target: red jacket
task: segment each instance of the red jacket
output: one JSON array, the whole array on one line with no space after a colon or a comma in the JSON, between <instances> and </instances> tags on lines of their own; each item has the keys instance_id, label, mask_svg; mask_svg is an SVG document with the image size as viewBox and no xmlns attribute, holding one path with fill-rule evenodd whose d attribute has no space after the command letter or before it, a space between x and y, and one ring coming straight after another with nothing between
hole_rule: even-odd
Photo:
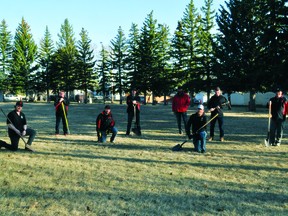
<instances>
[{"instance_id":1,"label":"red jacket","mask_svg":"<svg viewBox=\"0 0 288 216\"><path fill-rule=\"evenodd\" d=\"M175 112L186 112L188 109L190 105L190 98L187 93L182 92L184 93L177 93L174 97L172 103L172 111Z\"/></svg>"}]
</instances>

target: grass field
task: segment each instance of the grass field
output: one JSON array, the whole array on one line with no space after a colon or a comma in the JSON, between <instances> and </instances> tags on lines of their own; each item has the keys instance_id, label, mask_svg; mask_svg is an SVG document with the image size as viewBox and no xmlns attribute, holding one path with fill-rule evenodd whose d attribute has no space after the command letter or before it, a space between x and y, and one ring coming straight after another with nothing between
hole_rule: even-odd
<instances>
[{"instance_id":1,"label":"grass field","mask_svg":"<svg viewBox=\"0 0 288 216\"><path fill-rule=\"evenodd\" d=\"M37 152L31 153L23 150L24 144L20 141L20 150L16 152L0 149L0 215L124 215L252 215L288 215L288 191L287 186L288 174L288 148L287 129L285 129L281 147L264 147L264 139L267 133L267 109L259 108L256 113L247 112L245 107L237 107L225 112L225 142L207 142L207 154L200 154L192 151L192 143L186 143L182 152L172 152L171 148L186 139L184 135L178 135L175 118L171 111L171 105L141 106L141 122L143 137L125 137L126 123L126 105L112 104L112 110L119 133L114 144L109 143L103 144L96 143L95 122L96 116L103 110L104 104L71 104L68 118L71 135L54 137L55 120L53 104L41 103L24 104L23 110L31 128L36 129L38 133L33 146ZM1 139L10 143L3 114L0 120ZM0 103L1 108L7 113L13 109L14 103ZM189 114L195 112L195 107L190 107ZM217 126L215 133L219 134Z\"/></svg>"}]
</instances>

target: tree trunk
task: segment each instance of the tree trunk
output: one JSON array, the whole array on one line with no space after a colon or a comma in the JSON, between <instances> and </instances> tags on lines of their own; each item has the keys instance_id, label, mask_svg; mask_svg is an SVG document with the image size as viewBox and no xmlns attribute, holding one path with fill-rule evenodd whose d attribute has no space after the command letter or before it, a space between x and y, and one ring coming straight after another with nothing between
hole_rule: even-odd
<instances>
[{"instance_id":1,"label":"tree trunk","mask_svg":"<svg viewBox=\"0 0 288 216\"><path fill-rule=\"evenodd\" d=\"M250 98L248 106L248 110L251 111L255 112L256 110L256 92L253 90L251 90L250 93Z\"/></svg>"}]
</instances>

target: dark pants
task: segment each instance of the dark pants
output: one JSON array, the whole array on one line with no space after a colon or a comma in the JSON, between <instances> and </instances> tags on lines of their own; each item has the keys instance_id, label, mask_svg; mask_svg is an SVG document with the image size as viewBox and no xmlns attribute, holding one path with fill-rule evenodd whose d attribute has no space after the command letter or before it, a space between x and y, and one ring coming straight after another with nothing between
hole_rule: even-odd
<instances>
[{"instance_id":1,"label":"dark pants","mask_svg":"<svg viewBox=\"0 0 288 216\"><path fill-rule=\"evenodd\" d=\"M177 121L177 125L180 133L182 131L181 120L182 117L184 125L184 130L186 130L187 120L187 112L175 112L176 119Z\"/></svg>"},{"instance_id":2,"label":"dark pants","mask_svg":"<svg viewBox=\"0 0 288 216\"><path fill-rule=\"evenodd\" d=\"M223 137L224 137L224 130L223 128L224 118L223 116L219 116L215 118L211 121L210 126L210 137L214 137L214 130L216 122L217 120L218 122L220 134L220 138ZM210 117L213 118L213 116Z\"/></svg>"},{"instance_id":3,"label":"dark pants","mask_svg":"<svg viewBox=\"0 0 288 216\"><path fill-rule=\"evenodd\" d=\"M134 117L134 112L128 112L128 120L126 134L130 134L131 127L132 125L132 121ZM135 125L136 124L135 126L139 132L141 132L140 121L140 112L137 112L136 110L136 121Z\"/></svg>"},{"instance_id":4,"label":"dark pants","mask_svg":"<svg viewBox=\"0 0 288 216\"><path fill-rule=\"evenodd\" d=\"M19 135L15 135L15 133L9 133L9 137L11 142L11 145L6 143L7 142L1 141L0 140L0 145L5 148L13 151L17 151L18 149L19 141L20 137ZM27 128L25 137L26 136L29 136L27 143L28 145L32 145L32 143L36 135L36 131L32 129L28 128Z\"/></svg>"},{"instance_id":5,"label":"dark pants","mask_svg":"<svg viewBox=\"0 0 288 216\"><path fill-rule=\"evenodd\" d=\"M55 134L59 134L59 128L60 122L62 119L63 130L64 134L68 134L68 126L67 126L64 114L57 114L56 112L56 121L55 130ZM67 115L66 113L66 117L67 119Z\"/></svg>"},{"instance_id":6,"label":"dark pants","mask_svg":"<svg viewBox=\"0 0 288 216\"><path fill-rule=\"evenodd\" d=\"M270 144L274 144L275 142L280 143L281 143L282 138L283 134L285 119L284 121L280 119L278 120L273 120L272 118L270 125Z\"/></svg>"}]
</instances>

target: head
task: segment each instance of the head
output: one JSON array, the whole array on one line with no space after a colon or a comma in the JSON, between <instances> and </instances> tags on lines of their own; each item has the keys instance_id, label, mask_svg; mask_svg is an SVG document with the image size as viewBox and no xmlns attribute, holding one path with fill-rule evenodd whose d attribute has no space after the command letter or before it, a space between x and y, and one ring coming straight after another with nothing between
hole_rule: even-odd
<instances>
[{"instance_id":1,"label":"head","mask_svg":"<svg viewBox=\"0 0 288 216\"><path fill-rule=\"evenodd\" d=\"M133 94L131 95L136 95L137 91L136 87L135 89L134 87L131 92Z\"/></svg>"},{"instance_id":2,"label":"head","mask_svg":"<svg viewBox=\"0 0 288 216\"><path fill-rule=\"evenodd\" d=\"M111 109L109 105L106 105L104 108L105 115L106 113L108 115L111 111Z\"/></svg>"},{"instance_id":3,"label":"head","mask_svg":"<svg viewBox=\"0 0 288 216\"><path fill-rule=\"evenodd\" d=\"M221 95L221 91L220 87L216 87L215 90L215 94L216 96L220 96Z\"/></svg>"},{"instance_id":4,"label":"head","mask_svg":"<svg viewBox=\"0 0 288 216\"><path fill-rule=\"evenodd\" d=\"M204 112L204 106L201 104L199 104L197 108L197 112L199 116L202 116Z\"/></svg>"},{"instance_id":5,"label":"head","mask_svg":"<svg viewBox=\"0 0 288 216\"><path fill-rule=\"evenodd\" d=\"M21 101L17 101L15 105L15 110L20 112L21 111L23 106L23 102Z\"/></svg>"},{"instance_id":6,"label":"head","mask_svg":"<svg viewBox=\"0 0 288 216\"><path fill-rule=\"evenodd\" d=\"M64 98L65 96L65 92L64 91L60 91L59 93L59 97Z\"/></svg>"},{"instance_id":7,"label":"head","mask_svg":"<svg viewBox=\"0 0 288 216\"><path fill-rule=\"evenodd\" d=\"M283 94L282 89L278 88L276 90L276 96L278 97L282 97Z\"/></svg>"}]
</instances>

